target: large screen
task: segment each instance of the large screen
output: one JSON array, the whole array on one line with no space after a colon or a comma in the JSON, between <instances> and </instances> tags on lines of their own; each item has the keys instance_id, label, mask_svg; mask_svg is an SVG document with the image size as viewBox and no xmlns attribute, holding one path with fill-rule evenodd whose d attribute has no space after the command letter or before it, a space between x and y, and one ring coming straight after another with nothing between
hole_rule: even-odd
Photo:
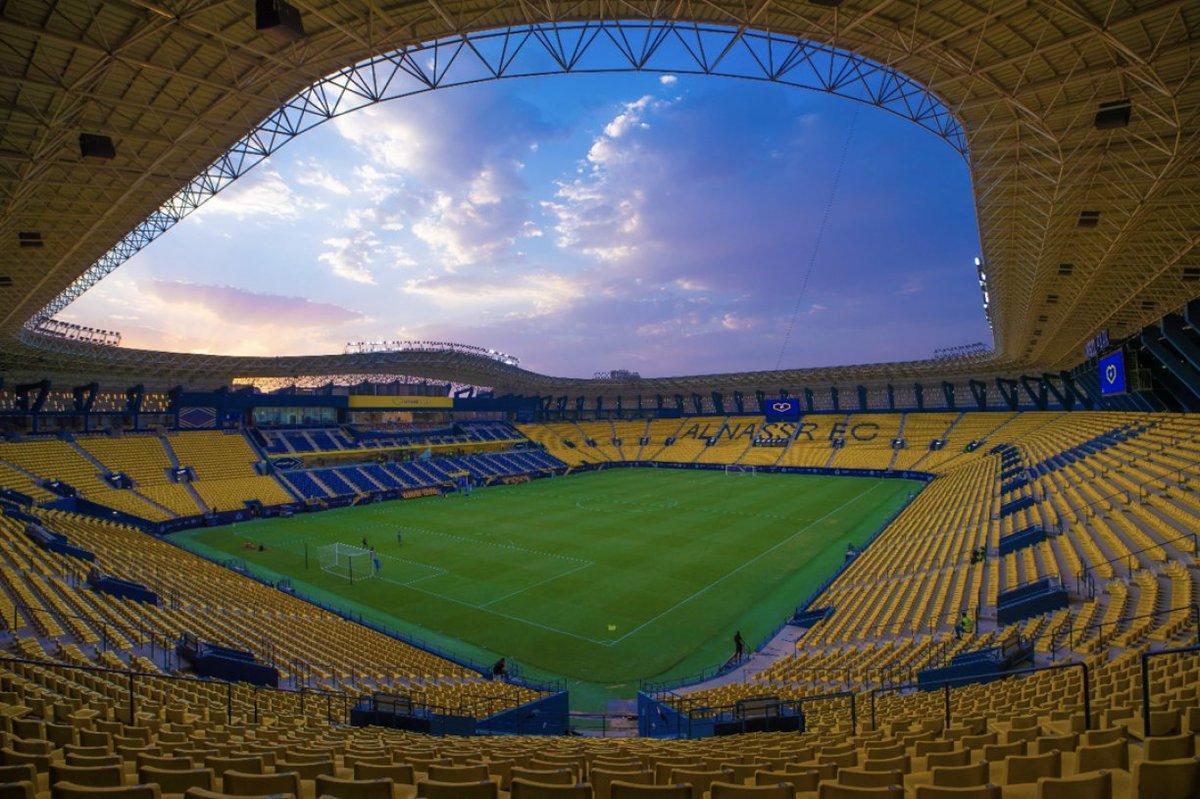
<instances>
[{"instance_id":1,"label":"large screen","mask_svg":"<svg viewBox=\"0 0 1200 799\"><path fill-rule=\"evenodd\" d=\"M1123 351L1119 349L1100 359L1099 366L1100 389L1102 395L1113 395L1126 393L1126 376L1124 356Z\"/></svg>"}]
</instances>

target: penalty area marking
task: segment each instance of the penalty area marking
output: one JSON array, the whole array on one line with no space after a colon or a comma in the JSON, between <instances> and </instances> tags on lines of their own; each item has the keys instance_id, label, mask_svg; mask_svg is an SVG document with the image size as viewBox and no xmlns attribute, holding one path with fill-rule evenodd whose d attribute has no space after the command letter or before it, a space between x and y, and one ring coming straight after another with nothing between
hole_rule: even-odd
<instances>
[{"instance_id":1,"label":"penalty area marking","mask_svg":"<svg viewBox=\"0 0 1200 799\"><path fill-rule=\"evenodd\" d=\"M797 536L807 531L817 524L864 497L883 483L882 479L871 486L822 516L816 519L787 537L703 587L613 641L614 644L618 644L653 623L708 591L728 578L738 573L748 566L790 542Z\"/></svg>"},{"instance_id":2,"label":"penalty area marking","mask_svg":"<svg viewBox=\"0 0 1200 799\"><path fill-rule=\"evenodd\" d=\"M399 582L382 576L378 579L432 597L540 629L604 647L615 646L686 604L790 542L796 537L871 493L883 483L881 479L822 516L817 518L757 555L744 562L678 602L615 639L598 639L564 630L530 619L502 612L489 606L538 586L595 565L594 561L517 546L510 542L502 543L423 528L405 527L402 531L420 533L568 561L578 563L576 567L482 604L473 603L420 587L416 583L453 573L438 567L414 561L405 561L425 568L440 569L440 573L422 576L407 582ZM288 544L300 543L306 539L291 539ZM388 555L381 555L394 560L407 560ZM390 525L379 525L379 529L391 529Z\"/></svg>"}]
</instances>

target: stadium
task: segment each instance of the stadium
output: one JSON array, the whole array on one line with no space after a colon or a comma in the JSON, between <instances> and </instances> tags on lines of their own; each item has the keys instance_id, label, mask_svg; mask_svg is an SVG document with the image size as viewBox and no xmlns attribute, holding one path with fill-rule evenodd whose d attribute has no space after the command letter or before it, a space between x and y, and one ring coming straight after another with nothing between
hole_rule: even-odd
<instances>
[{"instance_id":1,"label":"stadium","mask_svg":"<svg viewBox=\"0 0 1200 799\"><path fill-rule=\"evenodd\" d=\"M403 799L1197 799L1200 785L1200 5L1184 0L965 3L958 0L775 0L671 4L416 0L7 0L0 9L0 660L0 797L399 797ZM410 338L352 342L337 354L231 354L130 346L121 316L79 325L69 310L115 284L102 279L182 233L188 216L321 127L438 91L579 74L720 79L798 89L917 129L966 165L980 253L964 270L986 313L988 344L944 347L929 358L789 368L558 376L497 340ZM531 334L589 359L584 326ZM903 338L903 287L896 284L894 329Z\"/></svg>"}]
</instances>

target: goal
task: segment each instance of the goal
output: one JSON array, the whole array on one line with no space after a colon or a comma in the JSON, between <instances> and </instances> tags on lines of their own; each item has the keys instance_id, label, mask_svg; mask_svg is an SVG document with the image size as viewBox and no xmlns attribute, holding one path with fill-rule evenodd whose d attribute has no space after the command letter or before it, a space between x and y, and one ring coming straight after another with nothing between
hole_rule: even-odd
<instances>
[{"instance_id":1,"label":"goal","mask_svg":"<svg viewBox=\"0 0 1200 799\"><path fill-rule=\"evenodd\" d=\"M322 571L347 580L352 583L376 577L371 551L360 547L341 543L336 543L319 547L317 553L317 560Z\"/></svg>"},{"instance_id":2,"label":"goal","mask_svg":"<svg viewBox=\"0 0 1200 799\"><path fill-rule=\"evenodd\" d=\"M724 467L725 474L728 476L753 475L757 473L756 467L751 465L729 464Z\"/></svg>"}]
</instances>

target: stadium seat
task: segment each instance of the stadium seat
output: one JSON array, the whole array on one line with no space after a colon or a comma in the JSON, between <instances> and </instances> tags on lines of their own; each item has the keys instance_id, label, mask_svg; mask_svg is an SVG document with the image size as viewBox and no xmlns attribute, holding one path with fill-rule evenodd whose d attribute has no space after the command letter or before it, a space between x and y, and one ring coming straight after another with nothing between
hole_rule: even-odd
<instances>
[{"instance_id":1,"label":"stadium seat","mask_svg":"<svg viewBox=\"0 0 1200 799\"><path fill-rule=\"evenodd\" d=\"M1141 761L1134 764L1132 799L1167 799L1193 799L1200 794L1200 757L1174 760L1154 761Z\"/></svg>"},{"instance_id":2,"label":"stadium seat","mask_svg":"<svg viewBox=\"0 0 1200 799\"><path fill-rule=\"evenodd\" d=\"M1048 777L1040 778L1037 783L1036 799L1111 799L1113 795L1113 783L1111 774L1103 771L1066 778Z\"/></svg>"},{"instance_id":3,"label":"stadium seat","mask_svg":"<svg viewBox=\"0 0 1200 799\"><path fill-rule=\"evenodd\" d=\"M573 785L562 785L538 783L521 779L512 780L511 793L512 799L592 799L592 787L584 782Z\"/></svg>"},{"instance_id":4,"label":"stadium seat","mask_svg":"<svg viewBox=\"0 0 1200 799\"><path fill-rule=\"evenodd\" d=\"M692 791L690 785L653 785L615 780L610 785L610 799L691 799Z\"/></svg>"},{"instance_id":5,"label":"stadium seat","mask_svg":"<svg viewBox=\"0 0 1200 799\"><path fill-rule=\"evenodd\" d=\"M319 796L328 796L337 799L393 799L393 781L389 778L361 779L344 779L322 775L316 779L316 789Z\"/></svg>"},{"instance_id":6,"label":"stadium seat","mask_svg":"<svg viewBox=\"0 0 1200 799\"><path fill-rule=\"evenodd\" d=\"M420 780L417 785L417 796L421 799L497 799L499 795L498 787L495 781L488 779L474 782L464 782L446 783L427 780Z\"/></svg>"},{"instance_id":7,"label":"stadium seat","mask_svg":"<svg viewBox=\"0 0 1200 799\"><path fill-rule=\"evenodd\" d=\"M797 789L793 783L784 781L776 784L756 785L749 785L717 782L710 786L711 799L794 799Z\"/></svg>"},{"instance_id":8,"label":"stadium seat","mask_svg":"<svg viewBox=\"0 0 1200 799\"><path fill-rule=\"evenodd\" d=\"M965 787L951 787L931 785L922 785L915 788L914 796L918 799L1001 799L1002 793L1000 786L988 784Z\"/></svg>"}]
</instances>

